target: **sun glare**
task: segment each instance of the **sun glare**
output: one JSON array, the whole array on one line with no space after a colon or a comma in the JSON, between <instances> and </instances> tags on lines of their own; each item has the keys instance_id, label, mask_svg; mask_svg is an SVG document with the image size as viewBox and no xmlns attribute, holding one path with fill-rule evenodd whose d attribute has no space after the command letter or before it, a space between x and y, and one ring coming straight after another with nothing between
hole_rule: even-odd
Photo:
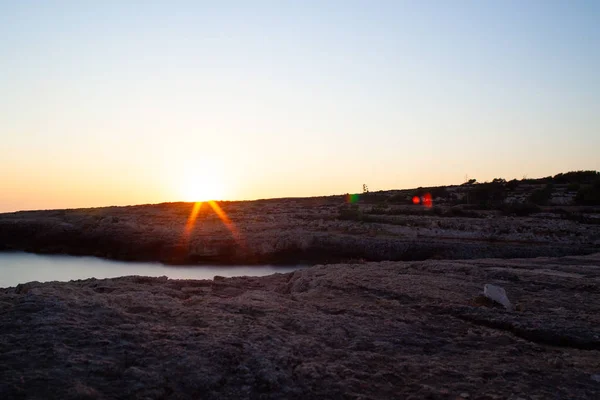
<instances>
[{"instance_id":1,"label":"sun glare","mask_svg":"<svg viewBox=\"0 0 600 400\"><path fill-rule=\"evenodd\" d=\"M222 200L224 196L224 188L223 183L214 177L200 176L202 177L192 177L181 183L181 188L180 190L183 201L194 202L203 202L211 200Z\"/></svg>"}]
</instances>

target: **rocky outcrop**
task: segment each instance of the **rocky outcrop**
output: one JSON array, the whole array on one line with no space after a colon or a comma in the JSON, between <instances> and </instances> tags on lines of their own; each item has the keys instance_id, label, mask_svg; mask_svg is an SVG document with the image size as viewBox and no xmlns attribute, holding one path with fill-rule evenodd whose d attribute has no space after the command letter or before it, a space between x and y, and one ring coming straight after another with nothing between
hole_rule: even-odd
<instances>
[{"instance_id":1,"label":"rocky outcrop","mask_svg":"<svg viewBox=\"0 0 600 400\"><path fill-rule=\"evenodd\" d=\"M275 264L279 263L302 264L339 262L363 259L368 261L483 258L488 257L527 257L584 254L600 251L600 224L588 213L584 222L562 219L557 213L553 219L547 213L525 217L507 216L491 211L463 211L389 205L385 210L369 204L358 204L348 211L341 197L326 198L282 199L247 202L223 202L218 204L227 218L224 222L207 204L202 207L194 224L188 222L193 209L192 203L173 203L152 205L87 209L20 212L0 215L0 250L16 250L40 253L56 253L76 255L89 255L121 260L158 261L169 264Z\"/></svg>"},{"instance_id":2,"label":"rocky outcrop","mask_svg":"<svg viewBox=\"0 0 600 400\"><path fill-rule=\"evenodd\" d=\"M600 351L600 254L585 257L365 263L316 266L291 273L264 277L216 278L212 281L175 280L142 277L26 284L0 290L0 399L82 399L145 398L185 399L258 398L268 399L347 398L366 399L417 398L452 399L561 398L600 399L599 367ZM513 312L476 301L486 283L501 286L517 306Z\"/></svg>"}]
</instances>

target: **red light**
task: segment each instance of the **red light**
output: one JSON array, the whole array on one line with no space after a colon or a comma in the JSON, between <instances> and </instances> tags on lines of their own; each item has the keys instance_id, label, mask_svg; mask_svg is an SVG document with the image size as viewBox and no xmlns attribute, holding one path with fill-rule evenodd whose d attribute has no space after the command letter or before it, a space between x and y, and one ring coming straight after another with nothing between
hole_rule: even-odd
<instances>
[{"instance_id":1,"label":"red light","mask_svg":"<svg viewBox=\"0 0 600 400\"><path fill-rule=\"evenodd\" d=\"M426 193L423 197L423 205L427 207L432 207L432 197L430 193Z\"/></svg>"},{"instance_id":2,"label":"red light","mask_svg":"<svg viewBox=\"0 0 600 400\"><path fill-rule=\"evenodd\" d=\"M414 196L412 199L413 204L417 205L420 204L421 201L419 196Z\"/></svg>"}]
</instances>

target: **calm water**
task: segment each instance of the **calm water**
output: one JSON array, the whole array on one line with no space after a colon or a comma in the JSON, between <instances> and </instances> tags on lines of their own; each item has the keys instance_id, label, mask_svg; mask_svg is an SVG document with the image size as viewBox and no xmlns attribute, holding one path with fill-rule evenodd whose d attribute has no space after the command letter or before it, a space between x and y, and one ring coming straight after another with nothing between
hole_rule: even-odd
<instances>
[{"instance_id":1,"label":"calm water","mask_svg":"<svg viewBox=\"0 0 600 400\"><path fill-rule=\"evenodd\" d=\"M40 255L25 253L0 253L0 287L9 287L32 281L44 282L49 281L66 281L80 279L95 278L100 279L131 275L154 276L166 276L173 279L212 279L216 275L228 277L237 276L262 276L277 273L291 272L302 267L248 266L166 266L160 263L126 262L113 261L92 257L80 257L56 255Z\"/></svg>"}]
</instances>

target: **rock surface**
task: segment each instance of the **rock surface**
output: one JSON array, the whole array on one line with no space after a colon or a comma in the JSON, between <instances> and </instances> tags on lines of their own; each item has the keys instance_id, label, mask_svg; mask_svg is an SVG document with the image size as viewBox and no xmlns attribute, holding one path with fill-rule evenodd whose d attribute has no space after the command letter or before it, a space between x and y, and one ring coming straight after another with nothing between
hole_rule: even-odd
<instances>
[{"instance_id":1,"label":"rock surface","mask_svg":"<svg viewBox=\"0 0 600 400\"><path fill-rule=\"evenodd\" d=\"M502 287L490 284L484 284L484 296L493 301L500 304L505 307L505 309L509 311L513 311L514 307L508 298L505 291Z\"/></svg>"},{"instance_id":2,"label":"rock surface","mask_svg":"<svg viewBox=\"0 0 600 400\"><path fill-rule=\"evenodd\" d=\"M531 399L600 399L600 383L596 381L600 356L600 254L588 256L503 260L487 259L448 261L359 263L316 266L292 273L256 278L221 278L210 281L177 280L141 277L26 284L0 290L0 399L210 399L231 398L278 399L339 398L358 399L421 398L444 399ZM505 287L513 300L523 306L522 311L509 312L480 304L474 300L486 282Z\"/></svg>"},{"instance_id":3,"label":"rock surface","mask_svg":"<svg viewBox=\"0 0 600 400\"><path fill-rule=\"evenodd\" d=\"M219 207L227 217L225 221L206 203L201 207L193 224L189 217L194 214L194 203L179 203L86 209L34 211L0 214L0 250L96 256L121 260L158 261L169 264L272 264L276 263L305 264L343 262L362 259L367 261L483 258L494 257L505 258L588 254L600 251L600 223L589 214L582 221L566 219L560 214L519 216L507 216L497 211L471 211L453 207L434 207L429 209L417 206L358 204L346 204L340 195L320 198L280 199L243 202L220 202Z\"/></svg>"}]
</instances>

